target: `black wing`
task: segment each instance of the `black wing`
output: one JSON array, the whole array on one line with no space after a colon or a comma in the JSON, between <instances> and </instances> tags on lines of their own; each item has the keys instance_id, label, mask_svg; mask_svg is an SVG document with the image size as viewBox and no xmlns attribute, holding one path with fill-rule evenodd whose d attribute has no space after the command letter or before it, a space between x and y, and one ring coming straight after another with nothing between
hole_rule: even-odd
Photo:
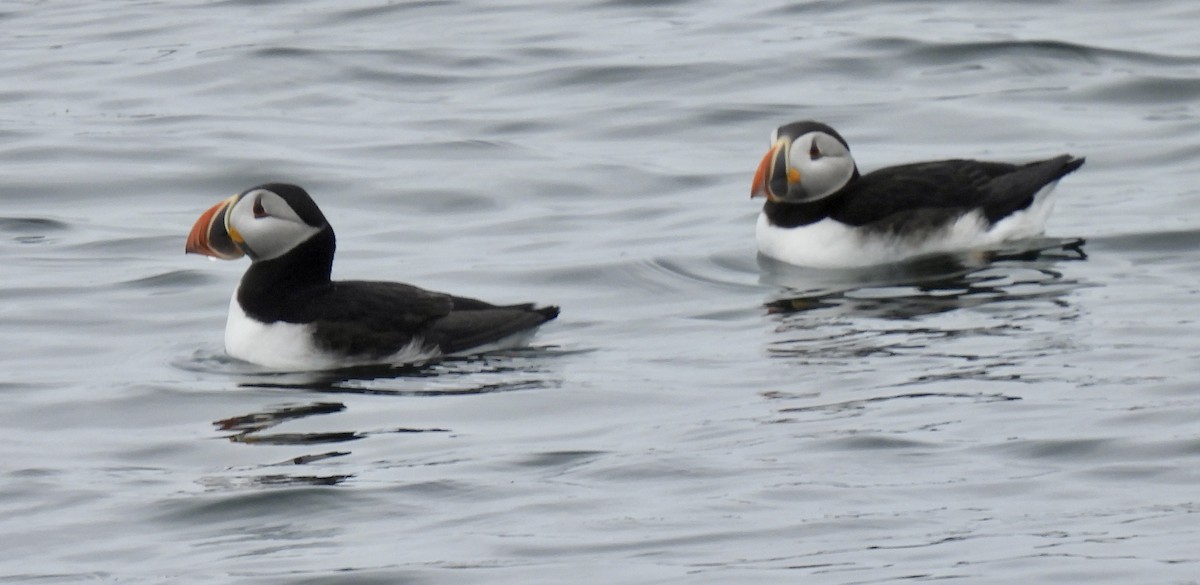
<instances>
[{"instance_id":1,"label":"black wing","mask_svg":"<svg viewBox=\"0 0 1200 585\"><path fill-rule=\"evenodd\" d=\"M329 283L316 292L311 290L302 296L306 299L304 310L295 312L302 321L314 323L314 339L326 350L345 355L357 355L381 357L394 353L418 337L431 322L450 314L454 307L453 297L400 283L363 281L343 281Z\"/></svg>"},{"instance_id":2,"label":"black wing","mask_svg":"<svg viewBox=\"0 0 1200 585\"><path fill-rule=\"evenodd\" d=\"M841 222L859 226L877 222L898 214L926 214L932 217L960 214L970 209L982 209L989 221L995 221L1030 205L1036 192L1047 184L1077 169L1084 161L1067 155L1022 165L966 160L952 160L918 163L884 168L862 176L844 189L841 203L830 215Z\"/></svg>"},{"instance_id":3,"label":"black wing","mask_svg":"<svg viewBox=\"0 0 1200 585\"><path fill-rule=\"evenodd\" d=\"M456 309L449 314L433 322L428 329L428 339L437 343L444 353L448 354L470 349L485 344L531 329L557 317L559 310L557 306L535 307L530 304L517 305L460 310ZM472 299L465 300L483 303Z\"/></svg>"},{"instance_id":4,"label":"black wing","mask_svg":"<svg viewBox=\"0 0 1200 585\"><path fill-rule=\"evenodd\" d=\"M315 336L326 349L347 355L363 355L383 357L396 352L419 337L427 347L437 346L445 353L452 353L490 342L541 324L557 315L557 307L536 309L531 305L497 306L480 300L430 291L402 283L367 281L343 281L332 283L318 294L312 295L312 321L316 327Z\"/></svg>"}]
</instances>

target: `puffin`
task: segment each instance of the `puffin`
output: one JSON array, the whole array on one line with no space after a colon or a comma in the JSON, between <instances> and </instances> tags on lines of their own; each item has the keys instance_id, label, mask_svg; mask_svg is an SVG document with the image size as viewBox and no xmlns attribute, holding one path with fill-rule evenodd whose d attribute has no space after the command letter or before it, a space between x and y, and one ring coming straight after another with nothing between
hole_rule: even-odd
<instances>
[{"instance_id":1,"label":"puffin","mask_svg":"<svg viewBox=\"0 0 1200 585\"><path fill-rule=\"evenodd\" d=\"M248 256L251 262L232 296L225 330L224 347L229 356L279 371L328 370L370 365L391 366L416 365L445 356L461 356L525 346L539 327L559 315L559 307L530 304L496 305L479 300L426 290L404 283L360 280L330 280L336 244L334 230L309 194L298 185L270 182L244 191L212 206L197 219L187 238L185 251L228 261Z\"/></svg>"},{"instance_id":2,"label":"puffin","mask_svg":"<svg viewBox=\"0 0 1200 585\"><path fill-rule=\"evenodd\" d=\"M772 133L769 149L754 175L750 198L766 197L755 228L760 255L791 265L822 268L856 268L895 263L926 255L986 248L1042 234L1052 206L1051 192L1060 179L1078 169L1086 160L1068 154L1021 164L958 159L921 162L888 167L861 175L846 140L835 129L821 122L806 120L782 125Z\"/></svg>"}]
</instances>

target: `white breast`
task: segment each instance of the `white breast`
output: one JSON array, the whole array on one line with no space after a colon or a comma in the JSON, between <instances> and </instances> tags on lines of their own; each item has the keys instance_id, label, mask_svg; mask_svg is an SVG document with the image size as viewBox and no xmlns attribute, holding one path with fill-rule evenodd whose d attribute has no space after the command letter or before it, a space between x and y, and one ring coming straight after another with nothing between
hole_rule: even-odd
<instances>
[{"instance_id":1,"label":"white breast","mask_svg":"<svg viewBox=\"0 0 1200 585\"><path fill-rule=\"evenodd\" d=\"M312 344L311 326L280 322L265 324L250 318L245 313L237 302L237 291L235 290L229 309L225 333L225 349L230 356L273 369L289 371L326 369L332 366L329 359Z\"/></svg>"},{"instance_id":2,"label":"white breast","mask_svg":"<svg viewBox=\"0 0 1200 585\"><path fill-rule=\"evenodd\" d=\"M786 228L771 225L764 214L759 215L756 230L758 250L766 256L792 265L823 268L849 268L891 263L923 255L989 247L1006 241L1036 236L1042 233L1052 205L1051 191L1055 185L1051 183L1039 191L1030 207L1015 213L990 226L979 211L971 211L939 230L930 231L924 230L919 234L884 234L846 225L828 218L805 226Z\"/></svg>"},{"instance_id":3,"label":"white breast","mask_svg":"<svg viewBox=\"0 0 1200 585\"><path fill-rule=\"evenodd\" d=\"M312 329L311 325L280 322L265 324L248 317L238 303L236 289L231 300L225 333L225 349L230 356L275 370L284 371L303 371L326 370L362 365L379 364L401 365L421 362L441 355L440 350L424 348L420 339L416 339L394 354L382 359L365 357L361 358L333 355L323 351L314 345L312 338Z\"/></svg>"}]
</instances>

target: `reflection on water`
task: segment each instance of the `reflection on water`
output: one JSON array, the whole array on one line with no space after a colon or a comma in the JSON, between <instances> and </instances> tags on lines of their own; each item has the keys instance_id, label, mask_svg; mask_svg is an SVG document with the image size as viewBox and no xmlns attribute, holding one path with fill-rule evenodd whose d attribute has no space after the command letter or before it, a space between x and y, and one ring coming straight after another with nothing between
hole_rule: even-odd
<instances>
[{"instance_id":1,"label":"reflection on water","mask_svg":"<svg viewBox=\"0 0 1200 585\"><path fill-rule=\"evenodd\" d=\"M265 431L279 425L313 416L332 414L345 411L346 405L336 402L316 402L302 405L285 405L214 421L213 425L220 431L234 431L225 437L231 442L250 445L299 446L334 443L345 443L362 439L371 435L387 433L405 433L450 432L440 428L394 428L372 431L265 433ZM325 475L273 472L280 467L300 467L338 457L350 455L352 451L329 451L301 455L284 460L244 469L235 477L205 478L200 482L209 488L268 487L311 485L336 485L352 478L354 474L331 474ZM256 473L264 470L272 470L271 474Z\"/></svg>"},{"instance_id":2,"label":"reflection on water","mask_svg":"<svg viewBox=\"0 0 1200 585\"><path fill-rule=\"evenodd\" d=\"M968 255L940 255L891 266L849 271L808 271L760 258L764 267L763 281L787 287L778 297L764 303L770 313L787 314L832 309L845 314L900 319L906 319L963 308L1016 299L1058 297L1081 284L1053 268L1055 262L1086 259L1081 240L1048 243L1040 240L1020 249L1003 249ZM798 291L791 287L798 285L808 287Z\"/></svg>"},{"instance_id":3,"label":"reflection on water","mask_svg":"<svg viewBox=\"0 0 1200 585\"><path fill-rule=\"evenodd\" d=\"M270 429L282 424L310 417L337 413L345 410L346 406L339 402L316 402L302 405L285 405L214 421L213 425L220 431L233 431L225 437L231 442L252 445L299 446L357 441L371 435L387 433L442 433L450 431L440 428L394 428L372 431L265 433ZM267 474L251 473L263 470L272 470L282 467L298 467L349 455L352 451L330 451L302 455L254 467L233 478L206 478L200 482L211 488L218 488L314 485L337 485L353 477L353 474L316 475L272 472Z\"/></svg>"},{"instance_id":4,"label":"reflection on water","mask_svg":"<svg viewBox=\"0 0 1200 585\"><path fill-rule=\"evenodd\" d=\"M539 359L553 352L544 348L517 350L458 358L448 358L420 365L402 366L366 366L319 372L263 374L240 382L238 386L250 388L273 388L335 394L350 394L408 396L435 396L470 395L558 387L558 377L550 377Z\"/></svg>"},{"instance_id":5,"label":"reflection on water","mask_svg":"<svg viewBox=\"0 0 1200 585\"><path fill-rule=\"evenodd\" d=\"M335 486L353 478L353 474L311 475L283 474L269 474L224 476L208 476L196 480L199 484L210 490L230 490L252 488L276 487L321 486ZM291 465L291 462L283 462L276 465Z\"/></svg>"},{"instance_id":6,"label":"reflection on water","mask_svg":"<svg viewBox=\"0 0 1200 585\"><path fill-rule=\"evenodd\" d=\"M341 394L413 397L459 396L555 387L559 385L558 377L547 375L544 358L555 353L554 349L536 348L441 360L420 365L397 367L359 367L323 372L278 373L261 371L257 367L220 355L198 355L180 366L190 370L233 374L239 388L276 389L293 393L297 390L332 395ZM271 446L304 446L351 443L374 435L426 433L449 433L450 429L438 427L423 428L401 427L310 432L270 432L276 428L314 417L334 415L348 410L344 402L316 401L310 403L274 405L256 411L220 419L212 423L230 442L248 445ZM228 489L296 486L301 485L337 485L351 478L353 474L280 473L279 467L297 468L352 454L349 449L305 454L236 471L234 477L208 477L199 482L210 488Z\"/></svg>"},{"instance_id":7,"label":"reflection on water","mask_svg":"<svg viewBox=\"0 0 1200 585\"><path fill-rule=\"evenodd\" d=\"M342 411L346 407L341 403L313 403L299 406L287 406L264 412L258 412L215 421L213 424L223 431L234 431L241 435L259 432L277 425L285 421L313 415L326 414Z\"/></svg>"},{"instance_id":8,"label":"reflection on water","mask_svg":"<svg viewBox=\"0 0 1200 585\"><path fill-rule=\"evenodd\" d=\"M353 441L364 438L371 434L394 433L449 432L445 429L435 428L394 428L383 431L365 432L338 432L263 434L265 430L272 428L282 423L311 416L342 412L346 407L343 403L320 402L295 406L290 405L214 421L213 423L219 430L236 432L228 437L230 441L251 444L294 445Z\"/></svg>"},{"instance_id":9,"label":"reflection on water","mask_svg":"<svg viewBox=\"0 0 1200 585\"><path fill-rule=\"evenodd\" d=\"M232 442L247 444L288 445L303 445L352 441L363 437L363 433L351 432L341 432L264 434L263 431L284 423L312 416L335 413L346 409L342 403L321 402L302 405L289 405L214 421L214 425L221 431L234 431L226 437ZM316 475L273 472L269 473L241 474L232 478L204 478L200 482L210 488L257 487L269 486L336 485L354 476L348 474ZM282 467L296 467L350 454L349 450L303 455L245 470L249 472Z\"/></svg>"},{"instance_id":10,"label":"reflection on water","mask_svg":"<svg viewBox=\"0 0 1200 585\"><path fill-rule=\"evenodd\" d=\"M551 375L545 360L550 357L573 354L578 352L543 346L523 348L464 357L449 357L420 364L395 366L381 365L358 366L327 371L275 372L230 357L221 350L215 348L197 351L187 359L176 360L174 365L182 370L231 376L239 387L310 391L318 393L406 396L470 395L556 387L560 385L559 377Z\"/></svg>"},{"instance_id":11,"label":"reflection on water","mask_svg":"<svg viewBox=\"0 0 1200 585\"><path fill-rule=\"evenodd\" d=\"M795 284L806 278L806 289L786 288L764 304L775 323L775 334L765 349L768 356L806 366L818 366L846 381L841 386L870 392L870 396L836 403L836 409L858 409L876 401L934 397L934 394L904 392L899 389L949 382L948 397L980 399L980 395L960 389L961 383L987 381L1030 383L1061 375L1060 370L1039 370L1033 364L1076 343L1063 337L1061 324L1077 319L1079 310L1068 301L1069 294L1088 283L1065 275L1058 263L1085 259L1080 240L1039 242L1031 248L995 251L983 256L929 258L880 273L804 274L796 270L765 273L763 278L788 279ZM815 396L794 397L802 405L784 407L781 412L835 408L810 402Z\"/></svg>"},{"instance_id":12,"label":"reflection on water","mask_svg":"<svg viewBox=\"0 0 1200 585\"><path fill-rule=\"evenodd\" d=\"M855 416L863 414L871 407L882 403L894 401L937 400L963 400L978 403L1001 402L1020 400L1021 397L999 393L933 392L907 392L873 396L857 399L781 408L776 412L789 415L786 419L778 419L772 422L799 422L798 416L805 414L823 417L834 417ZM769 399L791 399L786 393L768 392L763 395Z\"/></svg>"}]
</instances>

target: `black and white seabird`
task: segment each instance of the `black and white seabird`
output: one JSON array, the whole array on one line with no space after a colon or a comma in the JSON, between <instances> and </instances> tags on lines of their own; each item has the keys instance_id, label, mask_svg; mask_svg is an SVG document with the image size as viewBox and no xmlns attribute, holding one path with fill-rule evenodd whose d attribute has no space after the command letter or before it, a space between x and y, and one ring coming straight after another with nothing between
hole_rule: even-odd
<instances>
[{"instance_id":1,"label":"black and white seabird","mask_svg":"<svg viewBox=\"0 0 1200 585\"><path fill-rule=\"evenodd\" d=\"M398 365L418 363L442 356L466 355L525 345L539 326L559 315L557 306L537 307L531 304L499 306L478 300L429 291L403 283L370 281L334 281L330 278L335 249L335 232L306 190L291 184L273 183L257 186L216 204L199 217L188 236L185 251L228 260L249 256L252 262L232 296L225 334L225 351L236 358L277 370L323 370L363 365Z\"/></svg>"},{"instance_id":2,"label":"black and white seabird","mask_svg":"<svg viewBox=\"0 0 1200 585\"><path fill-rule=\"evenodd\" d=\"M750 197L764 196L767 200L756 224L757 247L762 255L793 265L828 268L859 267L895 262L922 255L982 248L1041 234L1053 204L1049 194L1060 178L1078 169L1085 161L1066 154L1045 160L1021 164L956 159L891 166L861 176L845 139L829 126L816 121L800 121L781 126L772 133L770 150L761 161L754 178Z\"/></svg>"}]
</instances>

